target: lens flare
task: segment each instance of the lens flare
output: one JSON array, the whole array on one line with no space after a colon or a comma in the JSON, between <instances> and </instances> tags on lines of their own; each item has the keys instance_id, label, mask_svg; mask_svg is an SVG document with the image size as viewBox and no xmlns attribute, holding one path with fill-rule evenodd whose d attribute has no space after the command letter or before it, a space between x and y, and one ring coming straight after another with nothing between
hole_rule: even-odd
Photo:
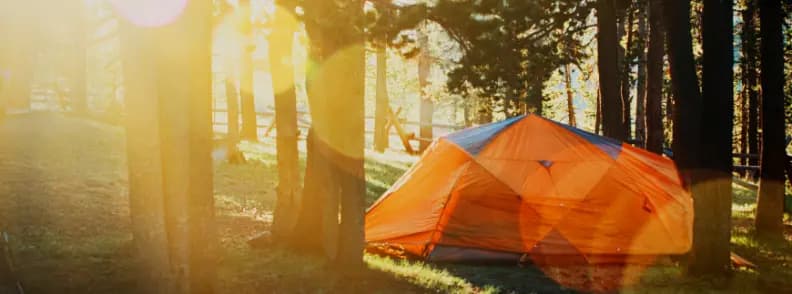
<instances>
[{"instance_id":1,"label":"lens flare","mask_svg":"<svg viewBox=\"0 0 792 294\"><path fill-rule=\"evenodd\" d=\"M358 103L363 103L364 87L362 82L364 78L364 70L362 61L365 56L365 48L363 44L353 44L339 50L319 64L314 64L313 72L308 78L311 85L308 89L308 94L310 110L314 119L321 122L332 121L339 123L336 125L319 123L312 126L318 140L322 140L327 146L339 154L349 158L363 158L362 137L357 138L353 135L359 130L347 129L347 127L355 125L353 121L364 117L363 113L350 112L347 105Z\"/></svg>"},{"instance_id":2,"label":"lens flare","mask_svg":"<svg viewBox=\"0 0 792 294\"><path fill-rule=\"evenodd\" d=\"M110 2L119 15L137 26L148 27L158 27L167 25L174 22L184 12L189 0L110 0Z\"/></svg>"}]
</instances>

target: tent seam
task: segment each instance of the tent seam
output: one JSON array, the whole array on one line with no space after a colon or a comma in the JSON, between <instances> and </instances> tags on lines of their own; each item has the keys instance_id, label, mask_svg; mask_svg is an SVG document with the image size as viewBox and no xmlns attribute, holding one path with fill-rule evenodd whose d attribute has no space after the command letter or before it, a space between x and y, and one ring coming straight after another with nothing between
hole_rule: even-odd
<instances>
[{"instance_id":1,"label":"tent seam","mask_svg":"<svg viewBox=\"0 0 792 294\"><path fill-rule=\"evenodd\" d=\"M465 163L466 166L457 176L448 192L447 199L440 211L440 215L438 216L438 220L433 230L430 236L429 240L426 245L428 246L436 242L434 237L442 237L442 234L439 230L440 224L443 220L443 216L445 216L447 207L452 200L454 190L457 185L459 180L466 171L470 168L470 163L474 160L471 156L471 160ZM427 257L430 252L427 252L423 254ZM425 251L429 248L427 247L423 250ZM436 236L439 232L440 236Z\"/></svg>"}]
</instances>

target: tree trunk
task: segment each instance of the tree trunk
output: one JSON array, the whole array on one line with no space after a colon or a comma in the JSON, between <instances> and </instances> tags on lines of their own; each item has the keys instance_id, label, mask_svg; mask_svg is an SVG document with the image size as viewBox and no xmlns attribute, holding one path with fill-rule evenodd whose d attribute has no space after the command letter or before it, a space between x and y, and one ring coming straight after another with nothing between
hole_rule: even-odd
<instances>
[{"instance_id":1,"label":"tree trunk","mask_svg":"<svg viewBox=\"0 0 792 294\"><path fill-rule=\"evenodd\" d=\"M306 171L303 180L303 185L302 196L296 206L295 212L297 216L295 223L294 233L289 239L289 243L291 247L302 253L315 256L323 254L323 238L324 234L322 214L322 208L327 204L324 197L323 191L333 183L326 184L329 180L329 176L325 169L327 159L320 154L315 146L318 139L315 131L312 127L308 132L307 141ZM310 81L307 85L310 93L312 87ZM301 232L312 232L309 234L304 234Z\"/></svg>"},{"instance_id":2,"label":"tree trunk","mask_svg":"<svg viewBox=\"0 0 792 294\"><path fill-rule=\"evenodd\" d=\"M646 139L645 143L647 149L658 154L662 154L664 138L663 113L662 109L663 91L663 71L665 44L665 33L662 24L662 18L663 0L650 0L649 15L649 19L650 31L647 58L647 65L646 72L647 76L646 95Z\"/></svg>"},{"instance_id":3,"label":"tree trunk","mask_svg":"<svg viewBox=\"0 0 792 294\"><path fill-rule=\"evenodd\" d=\"M306 29L311 39L311 54L316 57L317 64L310 75L311 85L308 95L311 109L314 152L327 159L325 168L320 167L315 170L319 177L327 180L323 189L324 221L325 225L322 229L327 238L324 245L327 256L334 259L343 271L360 271L363 267L363 249L364 245L363 226L365 187L365 181L363 165L364 145L364 92L365 62L364 35L354 26L360 22L363 16L363 1L354 1L341 8L335 1L312 0L305 3L305 17L313 21L306 22ZM332 231L335 227L339 230L336 238L337 252L332 249ZM344 23L322 23L321 20L326 18L343 19L349 21ZM338 219L339 203L341 220L339 226ZM343 12L344 18L338 17Z\"/></svg>"},{"instance_id":4,"label":"tree trunk","mask_svg":"<svg viewBox=\"0 0 792 294\"><path fill-rule=\"evenodd\" d=\"M600 133L601 128L602 124L602 105L601 92L598 88L598 90L596 94L596 104L595 121L594 132L599 135Z\"/></svg>"},{"instance_id":5,"label":"tree trunk","mask_svg":"<svg viewBox=\"0 0 792 294\"><path fill-rule=\"evenodd\" d=\"M647 37L647 27L646 23L647 15L648 1L640 4L638 8L638 33L637 37L638 41L638 64L637 73L636 108L635 131L635 138L641 142L639 146L646 147L647 138L646 133L646 86L646 77L647 55L646 51Z\"/></svg>"},{"instance_id":6,"label":"tree trunk","mask_svg":"<svg viewBox=\"0 0 792 294\"><path fill-rule=\"evenodd\" d=\"M749 154L748 145L748 110L747 93L747 89L743 83L740 94L740 107L739 105L740 113L740 128L739 147L740 153L745 154ZM748 165L748 157L742 157L739 159L740 165ZM741 63L742 76L742 80L745 81L744 75L745 71L745 67ZM748 174L744 171L740 171L740 175L744 177Z\"/></svg>"},{"instance_id":7,"label":"tree trunk","mask_svg":"<svg viewBox=\"0 0 792 294\"><path fill-rule=\"evenodd\" d=\"M531 80L532 86L530 87L531 89L528 94L528 98L526 102L527 113L537 114L541 116L543 112L543 98L542 94L544 80L540 77L536 76Z\"/></svg>"},{"instance_id":8,"label":"tree trunk","mask_svg":"<svg viewBox=\"0 0 792 294\"><path fill-rule=\"evenodd\" d=\"M572 90L571 79L571 68L569 63L564 66L565 70L564 72L565 76L565 82L567 97L567 107L568 121L569 125L575 127L577 126L575 114L574 104L573 98L574 98Z\"/></svg>"},{"instance_id":9,"label":"tree trunk","mask_svg":"<svg viewBox=\"0 0 792 294\"><path fill-rule=\"evenodd\" d=\"M758 79L757 66L758 61L757 54L756 18L757 14L756 9L756 0L747 0L746 9L742 12L743 28L741 39L743 39L743 51L744 57L743 62L745 66L744 79L744 84L747 89L748 101L747 110L747 138L748 150L750 154L759 154L760 150L758 129L759 125L759 97L757 89L757 83ZM759 164L758 158L750 158L749 165L755 166Z\"/></svg>"},{"instance_id":10,"label":"tree trunk","mask_svg":"<svg viewBox=\"0 0 792 294\"><path fill-rule=\"evenodd\" d=\"M493 103L491 98L487 97L483 97L473 96L478 102L478 106L476 120L478 124L486 124L492 122L493 118Z\"/></svg>"},{"instance_id":11,"label":"tree trunk","mask_svg":"<svg viewBox=\"0 0 792 294\"><path fill-rule=\"evenodd\" d=\"M619 89L618 45L616 22L617 24L615 9L612 0L597 0L597 25L598 29L597 40L598 44L597 55L600 88L602 103L602 117L603 131L604 135L622 141L626 140L626 131L622 120L623 106Z\"/></svg>"},{"instance_id":12,"label":"tree trunk","mask_svg":"<svg viewBox=\"0 0 792 294\"><path fill-rule=\"evenodd\" d=\"M682 174L682 179L688 187L695 187L696 182L692 176L695 169L699 168L700 164L701 145L700 141L701 127L702 100L692 51L692 41L690 20L689 16L691 9L689 0L685 1L669 1L664 3L664 26L667 32L668 40L668 53L672 83L672 89L674 101L673 118L673 148L675 161Z\"/></svg>"},{"instance_id":13,"label":"tree trunk","mask_svg":"<svg viewBox=\"0 0 792 294\"><path fill-rule=\"evenodd\" d=\"M759 0L761 50L762 122L761 173L760 177L756 215L756 229L759 234L768 237L781 239L784 227L783 220L784 194L785 190L784 165L786 161L785 147L784 86L784 47L782 29L784 19L780 0Z\"/></svg>"},{"instance_id":14,"label":"tree trunk","mask_svg":"<svg viewBox=\"0 0 792 294\"><path fill-rule=\"evenodd\" d=\"M255 46L253 32L251 31L249 36L245 36L243 40L240 66L241 64L240 82L239 89L241 100L241 112L242 120L241 137L243 140L254 141L258 140L257 118L255 98L254 77L255 68L253 58L253 53ZM245 9L243 13L245 21L251 21L250 14L250 9ZM250 5L250 0L242 0L239 5Z\"/></svg>"},{"instance_id":15,"label":"tree trunk","mask_svg":"<svg viewBox=\"0 0 792 294\"><path fill-rule=\"evenodd\" d=\"M173 293L170 271L168 239L165 224L165 214L160 136L159 98L151 48L146 45L152 43L151 33L147 30L121 20L120 26L122 65L125 88L126 132L127 160L128 164L130 213L132 221L132 230L137 256L141 262L139 272L143 274L140 291L150 293Z\"/></svg>"},{"instance_id":16,"label":"tree trunk","mask_svg":"<svg viewBox=\"0 0 792 294\"><path fill-rule=\"evenodd\" d=\"M625 24L623 24L627 38L625 49L620 57L621 57L620 75L621 79L620 85L623 110L622 116L625 133L625 138L631 138L632 134L631 129L632 123L632 114L631 107L632 99L630 95L630 91L632 86L630 81L632 64L632 55L630 51L633 44L633 25L634 11L629 8L627 20Z\"/></svg>"},{"instance_id":17,"label":"tree trunk","mask_svg":"<svg viewBox=\"0 0 792 294\"><path fill-rule=\"evenodd\" d=\"M388 114L389 100L387 88L387 51L385 46L381 46L377 50L376 58L377 56L376 87L376 104L375 109L374 142L374 149L378 152L383 152L389 147L389 135L386 129L387 115Z\"/></svg>"},{"instance_id":18,"label":"tree trunk","mask_svg":"<svg viewBox=\"0 0 792 294\"><path fill-rule=\"evenodd\" d=\"M273 89L275 100L275 119L277 127L277 135L278 195L271 232L273 239L277 242L285 241L294 227L296 214L295 207L299 200L299 173L297 140L299 131L297 124L296 94L294 84L293 46L294 34L297 30L296 22L291 22L293 7L284 7L280 2L274 16L274 23L269 42L269 50L272 81L272 85L285 85Z\"/></svg>"},{"instance_id":19,"label":"tree trunk","mask_svg":"<svg viewBox=\"0 0 792 294\"><path fill-rule=\"evenodd\" d=\"M228 162L233 164L242 163L246 160L240 151L238 146L240 141L239 126L239 97L235 80L231 77L227 77L225 82L227 111L227 158Z\"/></svg>"},{"instance_id":20,"label":"tree trunk","mask_svg":"<svg viewBox=\"0 0 792 294\"><path fill-rule=\"evenodd\" d=\"M673 139L674 109L674 95L669 88L665 94L665 106L664 110L665 118L665 129L670 131L671 133L667 139L670 147L672 145ZM668 75L669 84L670 82L670 72Z\"/></svg>"},{"instance_id":21,"label":"tree trunk","mask_svg":"<svg viewBox=\"0 0 792 294\"><path fill-rule=\"evenodd\" d=\"M471 101L469 100L476 99L471 97L471 99L466 99L462 101L463 106L463 110L464 126L465 128L472 126L472 122L471 107ZM2 107L1 103L0 107Z\"/></svg>"},{"instance_id":22,"label":"tree trunk","mask_svg":"<svg viewBox=\"0 0 792 294\"><path fill-rule=\"evenodd\" d=\"M699 183L705 189L705 193L698 194L695 199L694 244L690 262L688 266L692 274L724 274L730 270L730 257L732 178L732 141L734 120L733 77L733 12L731 2L716 0L705 0L702 16L703 53L702 93L702 104L708 106L701 114L702 120L701 147L702 145L701 161L703 169Z\"/></svg>"},{"instance_id":23,"label":"tree trunk","mask_svg":"<svg viewBox=\"0 0 792 294\"><path fill-rule=\"evenodd\" d=\"M177 292L188 293L214 293L215 275L215 240L214 228L213 171L211 153L213 141L211 115L211 23L212 2L207 0L190 2L183 13L182 17L174 23L161 29L159 43L170 45L158 47L161 54L157 60L158 84L160 112L162 151L166 217L171 252L170 256L172 272L179 285Z\"/></svg>"},{"instance_id":24,"label":"tree trunk","mask_svg":"<svg viewBox=\"0 0 792 294\"><path fill-rule=\"evenodd\" d=\"M422 152L429 146L430 142L429 140L433 139L433 132L432 121L434 110L434 103L432 99L427 93L428 79L431 67L431 56L430 58L428 35L423 30L419 30L419 45L421 49L421 53L419 57L418 64L419 85L421 101L420 108L420 138L425 139L420 141L419 146L420 153Z\"/></svg>"}]
</instances>

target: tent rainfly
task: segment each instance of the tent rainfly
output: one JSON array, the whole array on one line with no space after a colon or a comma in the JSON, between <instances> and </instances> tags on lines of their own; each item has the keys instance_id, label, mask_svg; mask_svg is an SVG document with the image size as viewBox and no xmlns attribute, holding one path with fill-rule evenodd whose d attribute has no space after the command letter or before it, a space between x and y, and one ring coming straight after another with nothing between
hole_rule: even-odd
<instances>
[{"instance_id":1,"label":"tent rainfly","mask_svg":"<svg viewBox=\"0 0 792 294\"><path fill-rule=\"evenodd\" d=\"M659 255L683 254L691 248L693 214L692 199L683 186L673 162L669 159L647 151L534 115L524 115L498 122L460 131L435 140L418 162L395 183L366 213L365 238L369 249L396 255L406 255L432 261L480 262L528 259L535 263L563 261L586 264L619 263L644 263Z\"/></svg>"}]
</instances>

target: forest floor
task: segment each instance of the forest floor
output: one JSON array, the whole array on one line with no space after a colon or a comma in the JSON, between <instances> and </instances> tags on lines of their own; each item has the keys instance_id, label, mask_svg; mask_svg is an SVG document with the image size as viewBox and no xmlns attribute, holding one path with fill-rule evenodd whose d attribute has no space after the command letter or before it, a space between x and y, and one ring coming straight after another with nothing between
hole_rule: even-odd
<instances>
[{"instance_id":1,"label":"forest floor","mask_svg":"<svg viewBox=\"0 0 792 294\"><path fill-rule=\"evenodd\" d=\"M122 128L93 121L67 117L56 114L37 113L7 117L0 125L0 230L8 231L20 279L29 293L136 293L136 267L130 244L131 235L127 196L125 142ZM280 250L253 249L246 243L248 239L268 230L275 199L276 168L273 142L242 145L249 160L247 164L231 165L218 161L215 165L215 194L220 245L218 276L219 293L304 293L327 292L352 293L413 293L436 292L487 293L549 293L572 292L564 269L539 270L533 267L453 265L438 265L366 255L367 271L353 278L339 276L324 261ZM758 265L757 269L739 269L727 281L685 277L678 263L671 261L645 269L627 269L621 277L635 283L618 288L625 292L699 293L704 292L792 292L792 232L787 232L787 240L774 244L761 243L754 238L751 223L755 206L755 193L735 186L732 250ZM366 161L368 203L373 202L418 158L395 153L370 154ZM611 289L590 269L591 278L584 288L596 290Z\"/></svg>"}]
</instances>

